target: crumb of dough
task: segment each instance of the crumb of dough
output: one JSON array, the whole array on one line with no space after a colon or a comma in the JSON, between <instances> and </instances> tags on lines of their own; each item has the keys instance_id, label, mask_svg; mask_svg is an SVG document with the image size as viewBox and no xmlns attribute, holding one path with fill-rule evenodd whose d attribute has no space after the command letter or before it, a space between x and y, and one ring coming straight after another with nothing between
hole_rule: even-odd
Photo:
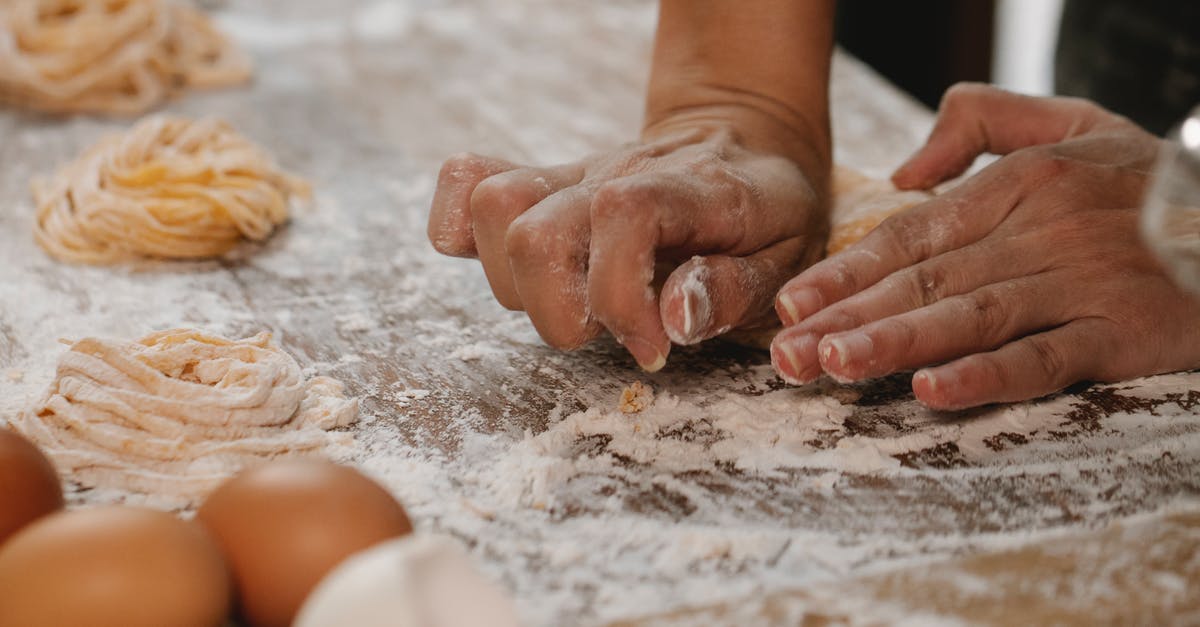
<instances>
[{"instance_id":1,"label":"crumb of dough","mask_svg":"<svg viewBox=\"0 0 1200 627\"><path fill-rule=\"evenodd\" d=\"M635 382L623 389L621 395L618 407L621 412L627 414L639 413L649 406L653 403L653 393L650 387L640 382Z\"/></svg>"}]
</instances>

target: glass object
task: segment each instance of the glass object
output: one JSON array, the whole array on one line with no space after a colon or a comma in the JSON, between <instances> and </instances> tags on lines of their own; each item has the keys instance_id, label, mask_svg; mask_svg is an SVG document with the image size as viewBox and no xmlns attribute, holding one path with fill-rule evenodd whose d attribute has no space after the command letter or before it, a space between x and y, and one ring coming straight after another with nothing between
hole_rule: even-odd
<instances>
[{"instance_id":1,"label":"glass object","mask_svg":"<svg viewBox=\"0 0 1200 627\"><path fill-rule=\"evenodd\" d=\"M1159 257L1180 286L1194 293L1200 294L1200 105L1168 137L1160 156L1144 202L1141 223L1143 236L1150 247Z\"/></svg>"}]
</instances>

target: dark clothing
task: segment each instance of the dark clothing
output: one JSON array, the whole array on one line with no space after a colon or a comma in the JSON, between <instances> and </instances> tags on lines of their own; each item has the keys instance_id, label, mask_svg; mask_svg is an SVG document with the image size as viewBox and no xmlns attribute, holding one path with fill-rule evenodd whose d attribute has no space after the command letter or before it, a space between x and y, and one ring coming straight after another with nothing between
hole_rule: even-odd
<instances>
[{"instance_id":1,"label":"dark clothing","mask_svg":"<svg viewBox=\"0 0 1200 627\"><path fill-rule=\"evenodd\" d=\"M1130 118L1152 132L1162 135L1179 122L1200 102L1200 0L1065 0L1056 59L1056 90L1059 94L1084 97Z\"/></svg>"}]
</instances>

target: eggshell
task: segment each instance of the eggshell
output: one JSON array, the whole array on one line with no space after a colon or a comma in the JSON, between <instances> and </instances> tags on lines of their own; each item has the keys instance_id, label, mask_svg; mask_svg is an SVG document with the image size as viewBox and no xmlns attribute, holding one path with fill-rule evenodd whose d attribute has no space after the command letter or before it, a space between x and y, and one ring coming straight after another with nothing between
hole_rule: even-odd
<instances>
[{"instance_id":1,"label":"eggshell","mask_svg":"<svg viewBox=\"0 0 1200 627\"><path fill-rule=\"evenodd\" d=\"M311 594L298 615L294 627L446 627L518 627L519 623L513 605L501 590L477 571L470 558L456 540L439 535L411 535L382 543L348 558L329 574Z\"/></svg>"},{"instance_id":2,"label":"eggshell","mask_svg":"<svg viewBox=\"0 0 1200 627\"><path fill-rule=\"evenodd\" d=\"M57 510L63 506L63 496L59 479L51 463L31 442L7 429L0 429L0 547L11 536L34 520Z\"/></svg>"},{"instance_id":3,"label":"eggshell","mask_svg":"<svg viewBox=\"0 0 1200 627\"><path fill-rule=\"evenodd\" d=\"M273 462L247 471L226 482L209 496L196 515L219 542L231 567L235 584L237 603L242 618L255 627L287 627L311 590L330 570L350 555L385 540L411 533L411 524L402 506L383 488L354 469L319 460L297 459Z\"/></svg>"},{"instance_id":4,"label":"eggshell","mask_svg":"<svg viewBox=\"0 0 1200 627\"><path fill-rule=\"evenodd\" d=\"M231 608L231 583L217 546L200 526L167 513L142 508L112 506L61 512L46 517L18 532L0 551L0 627L60 627L64 626L115 627L215 627L225 623Z\"/></svg>"}]
</instances>

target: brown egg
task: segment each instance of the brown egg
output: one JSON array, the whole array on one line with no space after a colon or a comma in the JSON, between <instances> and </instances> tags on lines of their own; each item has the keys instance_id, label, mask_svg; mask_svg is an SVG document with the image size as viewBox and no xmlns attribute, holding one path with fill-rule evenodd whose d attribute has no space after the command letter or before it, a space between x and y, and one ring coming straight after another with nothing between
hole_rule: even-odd
<instances>
[{"instance_id":1,"label":"brown egg","mask_svg":"<svg viewBox=\"0 0 1200 627\"><path fill-rule=\"evenodd\" d=\"M38 518L63 507L63 496L59 479L50 461L29 441L9 430L0 428L0 545L24 526Z\"/></svg>"},{"instance_id":2,"label":"brown egg","mask_svg":"<svg viewBox=\"0 0 1200 627\"><path fill-rule=\"evenodd\" d=\"M311 590L327 573L348 556L388 539L410 533L412 528L404 509L384 488L353 469L324 461L308 459L276 461L244 472L213 491L196 515L220 543L232 570L241 617L255 627L284 627L290 624Z\"/></svg>"},{"instance_id":3,"label":"brown egg","mask_svg":"<svg viewBox=\"0 0 1200 627\"><path fill-rule=\"evenodd\" d=\"M111 506L62 512L44 518L20 531L0 551L0 627L57 627L68 625L104 627L218 626L224 624L231 606L231 583L217 545L200 526L166 513L143 508Z\"/></svg>"}]
</instances>

